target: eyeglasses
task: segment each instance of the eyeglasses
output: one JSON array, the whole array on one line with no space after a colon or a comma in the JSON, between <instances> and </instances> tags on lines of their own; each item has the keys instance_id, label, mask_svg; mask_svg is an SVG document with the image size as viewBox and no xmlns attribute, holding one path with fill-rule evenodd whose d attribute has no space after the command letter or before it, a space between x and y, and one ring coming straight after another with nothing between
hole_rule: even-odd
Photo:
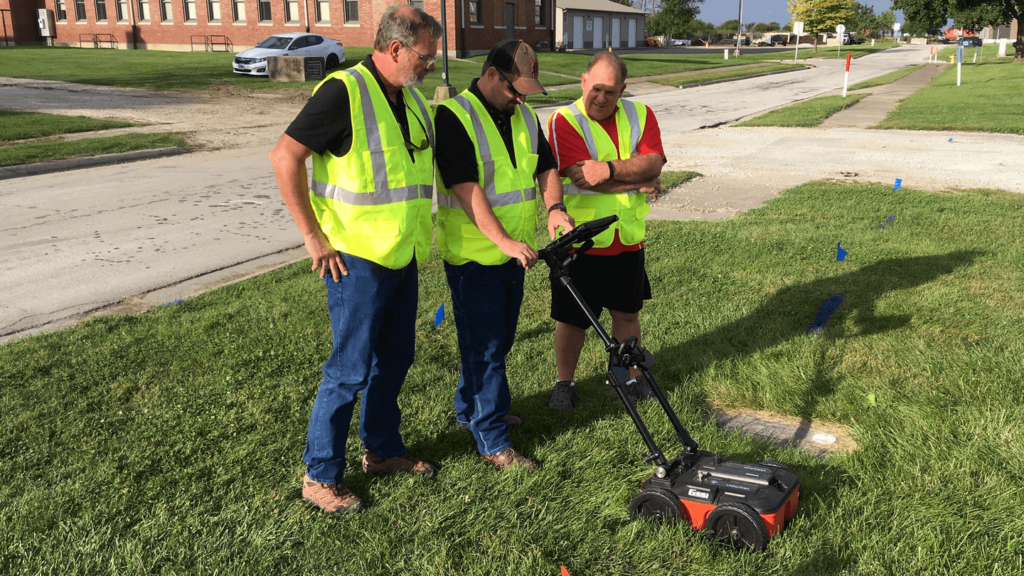
<instances>
[{"instance_id":1,"label":"eyeglasses","mask_svg":"<svg viewBox=\"0 0 1024 576\"><path fill-rule=\"evenodd\" d=\"M418 116L403 98L403 103L408 111L407 116L411 116L416 119L417 123L420 125L422 134L424 135L421 143L417 145L411 142L411 129L408 131L409 135L403 132L403 137L405 141L406 148L409 150L422 151L429 147L430 143L426 135L427 133L425 126Z\"/></svg>"},{"instance_id":2,"label":"eyeglasses","mask_svg":"<svg viewBox=\"0 0 1024 576\"><path fill-rule=\"evenodd\" d=\"M429 58L421 54L409 45L404 45L409 49L415 53L419 58L425 62L428 68L434 65L437 59L436 57L432 58Z\"/></svg>"},{"instance_id":3,"label":"eyeglasses","mask_svg":"<svg viewBox=\"0 0 1024 576\"><path fill-rule=\"evenodd\" d=\"M515 98L519 99L520 98L525 99L526 95L519 92L514 86L512 82L505 74L505 73L495 67L495 69L501 77L504 80L508 83L508 87L511 92Z\"/></svg>"}]
</instances>

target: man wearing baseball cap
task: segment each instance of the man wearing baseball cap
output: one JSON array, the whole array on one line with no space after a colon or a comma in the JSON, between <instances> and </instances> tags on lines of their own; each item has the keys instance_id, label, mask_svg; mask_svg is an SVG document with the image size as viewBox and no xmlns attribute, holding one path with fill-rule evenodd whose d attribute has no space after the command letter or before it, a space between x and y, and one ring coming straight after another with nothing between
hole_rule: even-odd
<instances>
[{"instance_id":1,"label":"man wearing baseball cap","mask_svg":"<svg viewBox=\"0 0 1024 576\"><path fill-rule=\"evenodd\" d=\"M460 376L454 399L457 424L472 432L482 459L502 470L515 466L536 467L512 445L508 430L522 424L522 418L509 414L511 399L505 359L512 346L522 301L525 271L537 264L538 256L535 238L538 189L547 211L547 228L551 238L574 228L562 200L562 186L557 163L534 110L524 102L527 95L546 91L538 81L538 55L523 41L504 41L491 50L480 74L463 93L436 106L435 118L438 209L437 218L438 242L450 289L461 357Z\"/></svg>"}]
</instances>

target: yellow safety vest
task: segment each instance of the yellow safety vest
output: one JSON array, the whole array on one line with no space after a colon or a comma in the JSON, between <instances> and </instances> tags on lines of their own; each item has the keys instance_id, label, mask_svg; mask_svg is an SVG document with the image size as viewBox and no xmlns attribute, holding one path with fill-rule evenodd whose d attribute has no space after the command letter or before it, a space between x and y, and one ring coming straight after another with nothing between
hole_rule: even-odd
<instances>
[{"instance_id":1,"label":"yellow safety vest","mask_svg":"<svg viewBox=\"0 0 1024 576\"><path fill-rule=\"evenodd\" d=\"M609 193L582 189L573 185L571 178L562 178L564 201L570 215L574 217L576 225L612 215L618 215L619 219L614 225L594 238L596 248L610 247L614 239L614 231L618 229L621 242L626 245L635 245L645 238L646 227L644 218L650 211L645 195L636 190L617 193ZM563 115L582 137L592 158L601 162L619 159L625 160L636 154L646 121L647 108L643 105L638 106L630 101L620 99L615 116L618 140L617 149L603 127L586 114L584 102L582 98L571 105L560 108L555 114ZM552 121L552 130L555 156L558 155L557 134Z\"/></svg>"},{"instance_id":2,"label":"yellow safety vest","mask_svg":"<svg viewBox=\"0 0 1024 576\"><path fill-rule=\"evenodd\" d=\"M516 166L514 167L503 139L486 108L472 92L466 90L454 98L442 102L437 106L445 106L457 116L475 145L478 181L496 217L510 236L537 249L534 234L537 221L535 172L538 162L538 143L539 131L534 110L524 103L517 106L512 117L512 127ZM510 260L468 217L451 189L445 187L439 172L436 185L439 191L437 220L439 249L443 258L450 264L461 265L472 261L486 265L500 265Z\"/></svg>"},{"instance_id":3,"label":"yellow safety vest","mask_svg":"<svg viewBox=\"0 0 1024 576\"><path fill-rule=\"evenodd\" d=\"M423 151L414 151L415 163L409 155L402 132L384 93L370 70L359 64L348 69L334 72L325 79L337 78L345 83L348 91L352 121L352 147L344 156L336 157L328 151L313 155L313 179L310 197L319 225L335 250L367 259L390 269L402 269L415 258L422 263L429 255L432 232L431 219L434 139L432 118L424 97L418 90L403 88L411 140L414 144L426 140L430 145Z\"/></svg>"}]
</instances>

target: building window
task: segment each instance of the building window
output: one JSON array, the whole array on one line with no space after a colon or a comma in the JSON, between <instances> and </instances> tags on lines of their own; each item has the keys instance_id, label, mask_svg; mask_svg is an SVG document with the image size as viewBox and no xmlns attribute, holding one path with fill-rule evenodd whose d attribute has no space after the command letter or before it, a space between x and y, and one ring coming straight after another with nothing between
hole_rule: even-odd
<instances>
[{"instance_id":1,"label":"building window","mask_svg":"<svg viewBox=\"0 0 1024 576\"><path fill-rule=\"evenodd\" d=\"M258 17L260 22L272 22L271 4L269 0L258 0Z\"/></svg>"},{"instance_id":2,"label":"building window","mask_svg":"<svg viewBox=\"0 0 1024 576\"><path fill-rule=\"evenodd\" d=\"M75 0L75 4L76 22L86 22L85 0Z\"/></svg>"},{"instance_id":3,"label":"building window","mask_svg":"<svg viewBox=\"0 0 1024 576\"><path fill-rule=\"evenodd\" d=\"M128 20L128 0L117 0L116 4L117 16L117 20L120 22L124 22Z\"/></svg>"},{"instance_id":4,"label":"building window","mask_svg":"<svg viewBox=\"0 0 1024 576\"><path fill-rule=\"evenodd\" d=\"M173 22L172 4L171 0L160 0L160 8L161 22Z\"/></svg>"},{"instance_id":5,"label":"building window","mask_svg":"<svg viewBox=\"0 0 1024 576\"><path fill-rule=\"evenodd\" d=\"M234 22L245 23L246 19L245 12L245 5L244 0L232 0L232 17Z\"/></svg>"},{"instance_id":6,"label":"building window","mask_svg":"<svg viewBox=\"0 0 1024 576\"><path fill-rule=\"evenodd\" d=\"M469 19L471 23L478 24L482 24L481 11L481 0L469 0Z\"/></svg>"},{"instance_id":7,"label":"building window","mask_svg":"<svg viewBox=\"0 0 1024 576\"><path fill-rule=\"evenodd\" d=\"M295 23L299 21L298 6L298 0L285 0L285 10L286 22L291 23Z\"/></svg>"},{"instance_id":8,"label":"building window","mask_svg":"<svg viewBox=\"0 0 1024 576\"><path fill-rule=\"evenodd\" d=\"M543 0L534 0L535 8L535 26L540 27L545 25L545 9Z\"/></svg>"},{"instance_id":9,"label":"building window","mask_svg":"<svg viewBox=\"0 0 1024 576\"><path fill-rule=\"evenodd\" d=\"M150 8L148 0L138 0L137 4L138 14L139 21L144 22L150 21Z\"/></svg>"},{"instance_id":10,"label":"building window","mask_svg":"<svg viewBox=\"0 0 1024 576\"><path fill-rule=\"evenodd\" d=\"M315 12L316 22L319 24L330 24L330 5L328 0L317 0L315 4Z\"/></svg>"},{"instance_id":11,"label":"building window","mask_svg":"<svg viewBox=\"0 0 1024 576\"><path fill-rule=\"evenodd\" d=\"M55 19L58 21L67 21L66 0L56 0L55 5Z\"/></svg>"},{"instance_id":12,"label":"building window","mask_svg":"<svg viewBox=\"0 0 1024 576\"><path fill-rule=\"evenodd\" d=\"M195 0L183 0L183 16L185 22L195 22L197 19L196 13Z\"/></svg>"},{"instance_id":13,"label":"building window","mask_svg":"<svg viewBox=\"0 0 1024 576\"><path fill-rule=\"evenodd\" d=\"M424 8L424 0L409 0L408 4L412 7L421 9L422 11Z\"/></svg>"},{"instance_id":14,"label":"building window","mask_svg":"<svg viewBox=\"0 0 1024 576\"><path fill-rule=\"evenodd\" d=\"M359 23L359 9L358 0L345 0L344 4L345 8L345 23Z\"/></svg>"},{"instance_id":15,"label":"building window","mask_svg":"<svg viewBox=\"0 0 1024 576\"><path fill-rule=\"evenodd\" d=\"M221 20L220 4L220 0L207 0L208 16L208 22L215 23L219 23Z\"/></svg>"},{"instance_id":16,"label":"building window","mask_svg":"<svg viewBox=\"0 0 1024 576\"><path fill-rule=\"evenodd\" d=\"M105 0L95 0L95 6L96 22L105 22L107 18Z\"/></svg>"}]
</instances>

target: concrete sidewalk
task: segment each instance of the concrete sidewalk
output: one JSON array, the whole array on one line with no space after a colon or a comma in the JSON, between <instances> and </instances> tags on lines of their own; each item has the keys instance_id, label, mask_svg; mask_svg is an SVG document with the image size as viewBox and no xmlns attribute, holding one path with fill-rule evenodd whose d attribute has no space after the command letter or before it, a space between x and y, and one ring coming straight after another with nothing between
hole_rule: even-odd
<instances>
[{"instance_id":1,"label":"concrete sidewalk","mask_svg":"<svg viewBox=\"0 0 1024 576\"><path fill-rule=\"evenodd\" d=\"M871 128L886 118L902 100L929 84L931 80L946 70L947 64L928 64L922 68L898 80L889 84L856 91L850 93L870 93L870 95L850 107L835 114L824 121L822 128Z\"/></svg>"}]
</instances>

